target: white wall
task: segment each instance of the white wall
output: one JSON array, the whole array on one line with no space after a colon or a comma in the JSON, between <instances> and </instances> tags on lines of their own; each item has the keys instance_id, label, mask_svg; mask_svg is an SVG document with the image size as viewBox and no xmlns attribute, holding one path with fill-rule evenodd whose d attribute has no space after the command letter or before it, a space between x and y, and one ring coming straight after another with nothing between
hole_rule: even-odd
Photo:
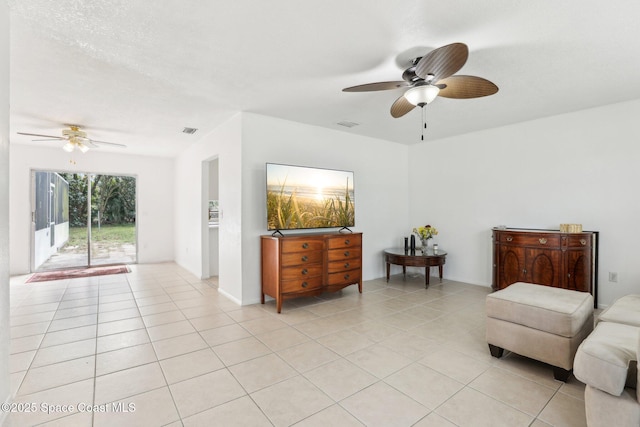
<instances>
[{"instance_id":1,"label":"white wall","mask_svg":"<svg viewBox=\"0 0 640 427\"><path fill-rule=\"evenodd\" d=\"M221 212L219 231L219 289L235 301L242 304L258 303L260 299L260 253L259 236L267 233L266 217L265 162L272 162L350 170L355 171L356 225L353 230L364 232L363 255L363 276L365 280L382 276L384 271L381 251L386 247L402 245L402 236L408 235L407 146L351 134L248 113L240 113L181 154L176 163L176 262L196 275L201 275L203 271L203 244L209 233L206 223L203 184L208 174L204 172L203 164L216 156L219 160L219 196Z\"/></svg>"},{"instance_id":2,"label":"white wall","mask_svg":"<svg viewBox=\"0 0 640 427\"><path fill-rule=\"evenodd\" d=\"M209 275L208 266L204 265L203 258L208 252L209 239L208 218L208 187L205 192L209 177L209 160L218 157L220 218L219 229L219 290L239 304L242 300L241 231L242 220L241 215L242 169L241 162L242 146L241 131L242 115L238 114L229 120L186 150L176 159L175 190L175 262L201 278Z\"/></svg>"},{"instance_id":3,"label":"white wall","mask_svg":"<svg viewBox=\"0 0 640 427\"><path fill-rule=\"evenodd\" d=\"M143 263L172 261L174 257L174 216L173 211L174 199L174 159L109 153L92 150L84 154L77 153L69 154L58 147L54 148L18 145L11 145L9 168L11 176L9 220L11 224L10 234L11 258L10 271L12 275L29 273L31 212L30 193L31 189L30 176L31 170L49 170L75 172L93 172L107 174L135 176L137 185L137 212L138 262ZM75 165L70 163L71 157L76 161Z\"/></svg>"},{"instance_id":4,"label":"white wall","mask_svg":"<svg viewBox=\"0 0 640 427\"><path fill-rule=\"evenodd\" d=\"M9 314L10 310L9 297L9 256L10 252L9 243L9 128L9 11L7 2L0 2L0 9L0 404L8 401L10 397L9 360L10 330ZM0 425L2 425L8 413L3 411L0 414Z\"/></svg>"},{"instance_id":5,"label":"white wall","mask_svg":"<svg viewBox=\"0 0 640 427\"><path fill-rule=\"evenodd\" d=\"M640 101L632 101L513 125L441 140L424 142L409 148L411 203L411 223L417 225L429 222L439 228L440 235L436 238L442 249L449 251L444 275L449 278L488 286L491 282L491 228L499 224L513 227L558 229L560 223L582 223L585 230L600 231L599 284L599 306L606 306L618 297L630 293L640 293L640 271L637 267L640 249L632 235L640 217L640 199L637 195L637 186L640 181L640 127L637 120L640 115ZM608 283L608 272L618 272L618 283Z\"/></svg>"},{"instance_id":6,"label":"white wall","mask_svg":"<svg viewBox=\"0 0 640 427\"><path fill-rule=\"evenodd\" d=\"M265 163L270 162L354 171L356 224L352 231L363 232L363 279L367 280L383 276L384 272L382 250L389 247L403 245L403 237L409 234L408 209L409 205L407 185L408 179L407 164L408 146L381 140L254 114L243 113L242 140L243 144L242 159L243 176L242 217L243 304L257 303L260 299L260 250L259 235L267 234L265 180Z\"/></svg>"}]
</instances>

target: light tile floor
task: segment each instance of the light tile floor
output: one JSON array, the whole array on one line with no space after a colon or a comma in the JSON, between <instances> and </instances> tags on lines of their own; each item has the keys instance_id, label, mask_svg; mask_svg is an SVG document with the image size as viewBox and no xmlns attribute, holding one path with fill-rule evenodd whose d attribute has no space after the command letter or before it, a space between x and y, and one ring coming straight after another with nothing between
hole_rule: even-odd
<instances>
[{"instance_id":1,"label":"light tile floor","mask_svg":"<svg viewBox=\"0 0 640 427\"><path fill-rule=\"evenodd\" d=\"M25 284L25 276L11 279L11 381L16 403L26 412L10 414L9 423L12 427L32 425L63 426L290 426L585 426L583 385L572 377L568 383L554 381L550 367L511 353L499 360L490 356L484 337L484 302L489 288L433 278L429 289L423 288L424 276L365 281L361 295L354 285L335 294L285 301L282 314L275 313L275 303L240 307L219 294L215 283L199 280L173 263L133 266L130 274Z\"/></svg>"}]
</instances>

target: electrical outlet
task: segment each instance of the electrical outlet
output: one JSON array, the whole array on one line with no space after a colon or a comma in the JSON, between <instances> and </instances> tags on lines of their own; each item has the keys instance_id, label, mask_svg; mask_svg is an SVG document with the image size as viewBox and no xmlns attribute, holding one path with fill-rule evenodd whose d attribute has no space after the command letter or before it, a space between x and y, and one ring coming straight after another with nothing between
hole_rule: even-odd
<instances>
[{"instance_id":1,"label":"electrical outlet","mask_svg":"<svg viewBox=\"0 0 640 427\"><path fill-rule=\"evenodd\" d=\"M609 272L609 282L617 282L618 280L618 273L616 272Z\"/></svg>"}]
</instances>

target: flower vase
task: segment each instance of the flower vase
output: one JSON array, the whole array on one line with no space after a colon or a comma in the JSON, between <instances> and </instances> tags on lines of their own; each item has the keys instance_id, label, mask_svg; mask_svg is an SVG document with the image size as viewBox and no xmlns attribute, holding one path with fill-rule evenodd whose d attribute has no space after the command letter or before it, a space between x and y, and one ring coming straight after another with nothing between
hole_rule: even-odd
<instances>
[{"instance_id":1,"label":"flower vase","mask_svg":"<svg viewBox=\"0 0 640 427\"><path fill-rule=\"evenodd\" d=\"M429 245L429 240L431 239L422 239L422 250L425 254L426 253Z\"/></svg>"}]
</instances>

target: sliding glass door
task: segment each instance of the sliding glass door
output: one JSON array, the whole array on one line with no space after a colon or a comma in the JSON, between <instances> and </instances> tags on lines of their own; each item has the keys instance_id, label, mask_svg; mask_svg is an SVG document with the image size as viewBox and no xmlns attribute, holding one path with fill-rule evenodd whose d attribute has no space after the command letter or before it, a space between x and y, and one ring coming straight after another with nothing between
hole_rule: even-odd
<instances>
[{"instance_id":1,"label":"sliding glass door","mask_svg":"<svg viewBox=\"0 0 640 427\"><path fill-rule=\"evenodd\" d=\"M136 244L136 177L107 175L87 173L73 173L42 171L32 171L32 248L31 271L42 271L136 262L137 257Z\"/></svg>"}]
</instances>

